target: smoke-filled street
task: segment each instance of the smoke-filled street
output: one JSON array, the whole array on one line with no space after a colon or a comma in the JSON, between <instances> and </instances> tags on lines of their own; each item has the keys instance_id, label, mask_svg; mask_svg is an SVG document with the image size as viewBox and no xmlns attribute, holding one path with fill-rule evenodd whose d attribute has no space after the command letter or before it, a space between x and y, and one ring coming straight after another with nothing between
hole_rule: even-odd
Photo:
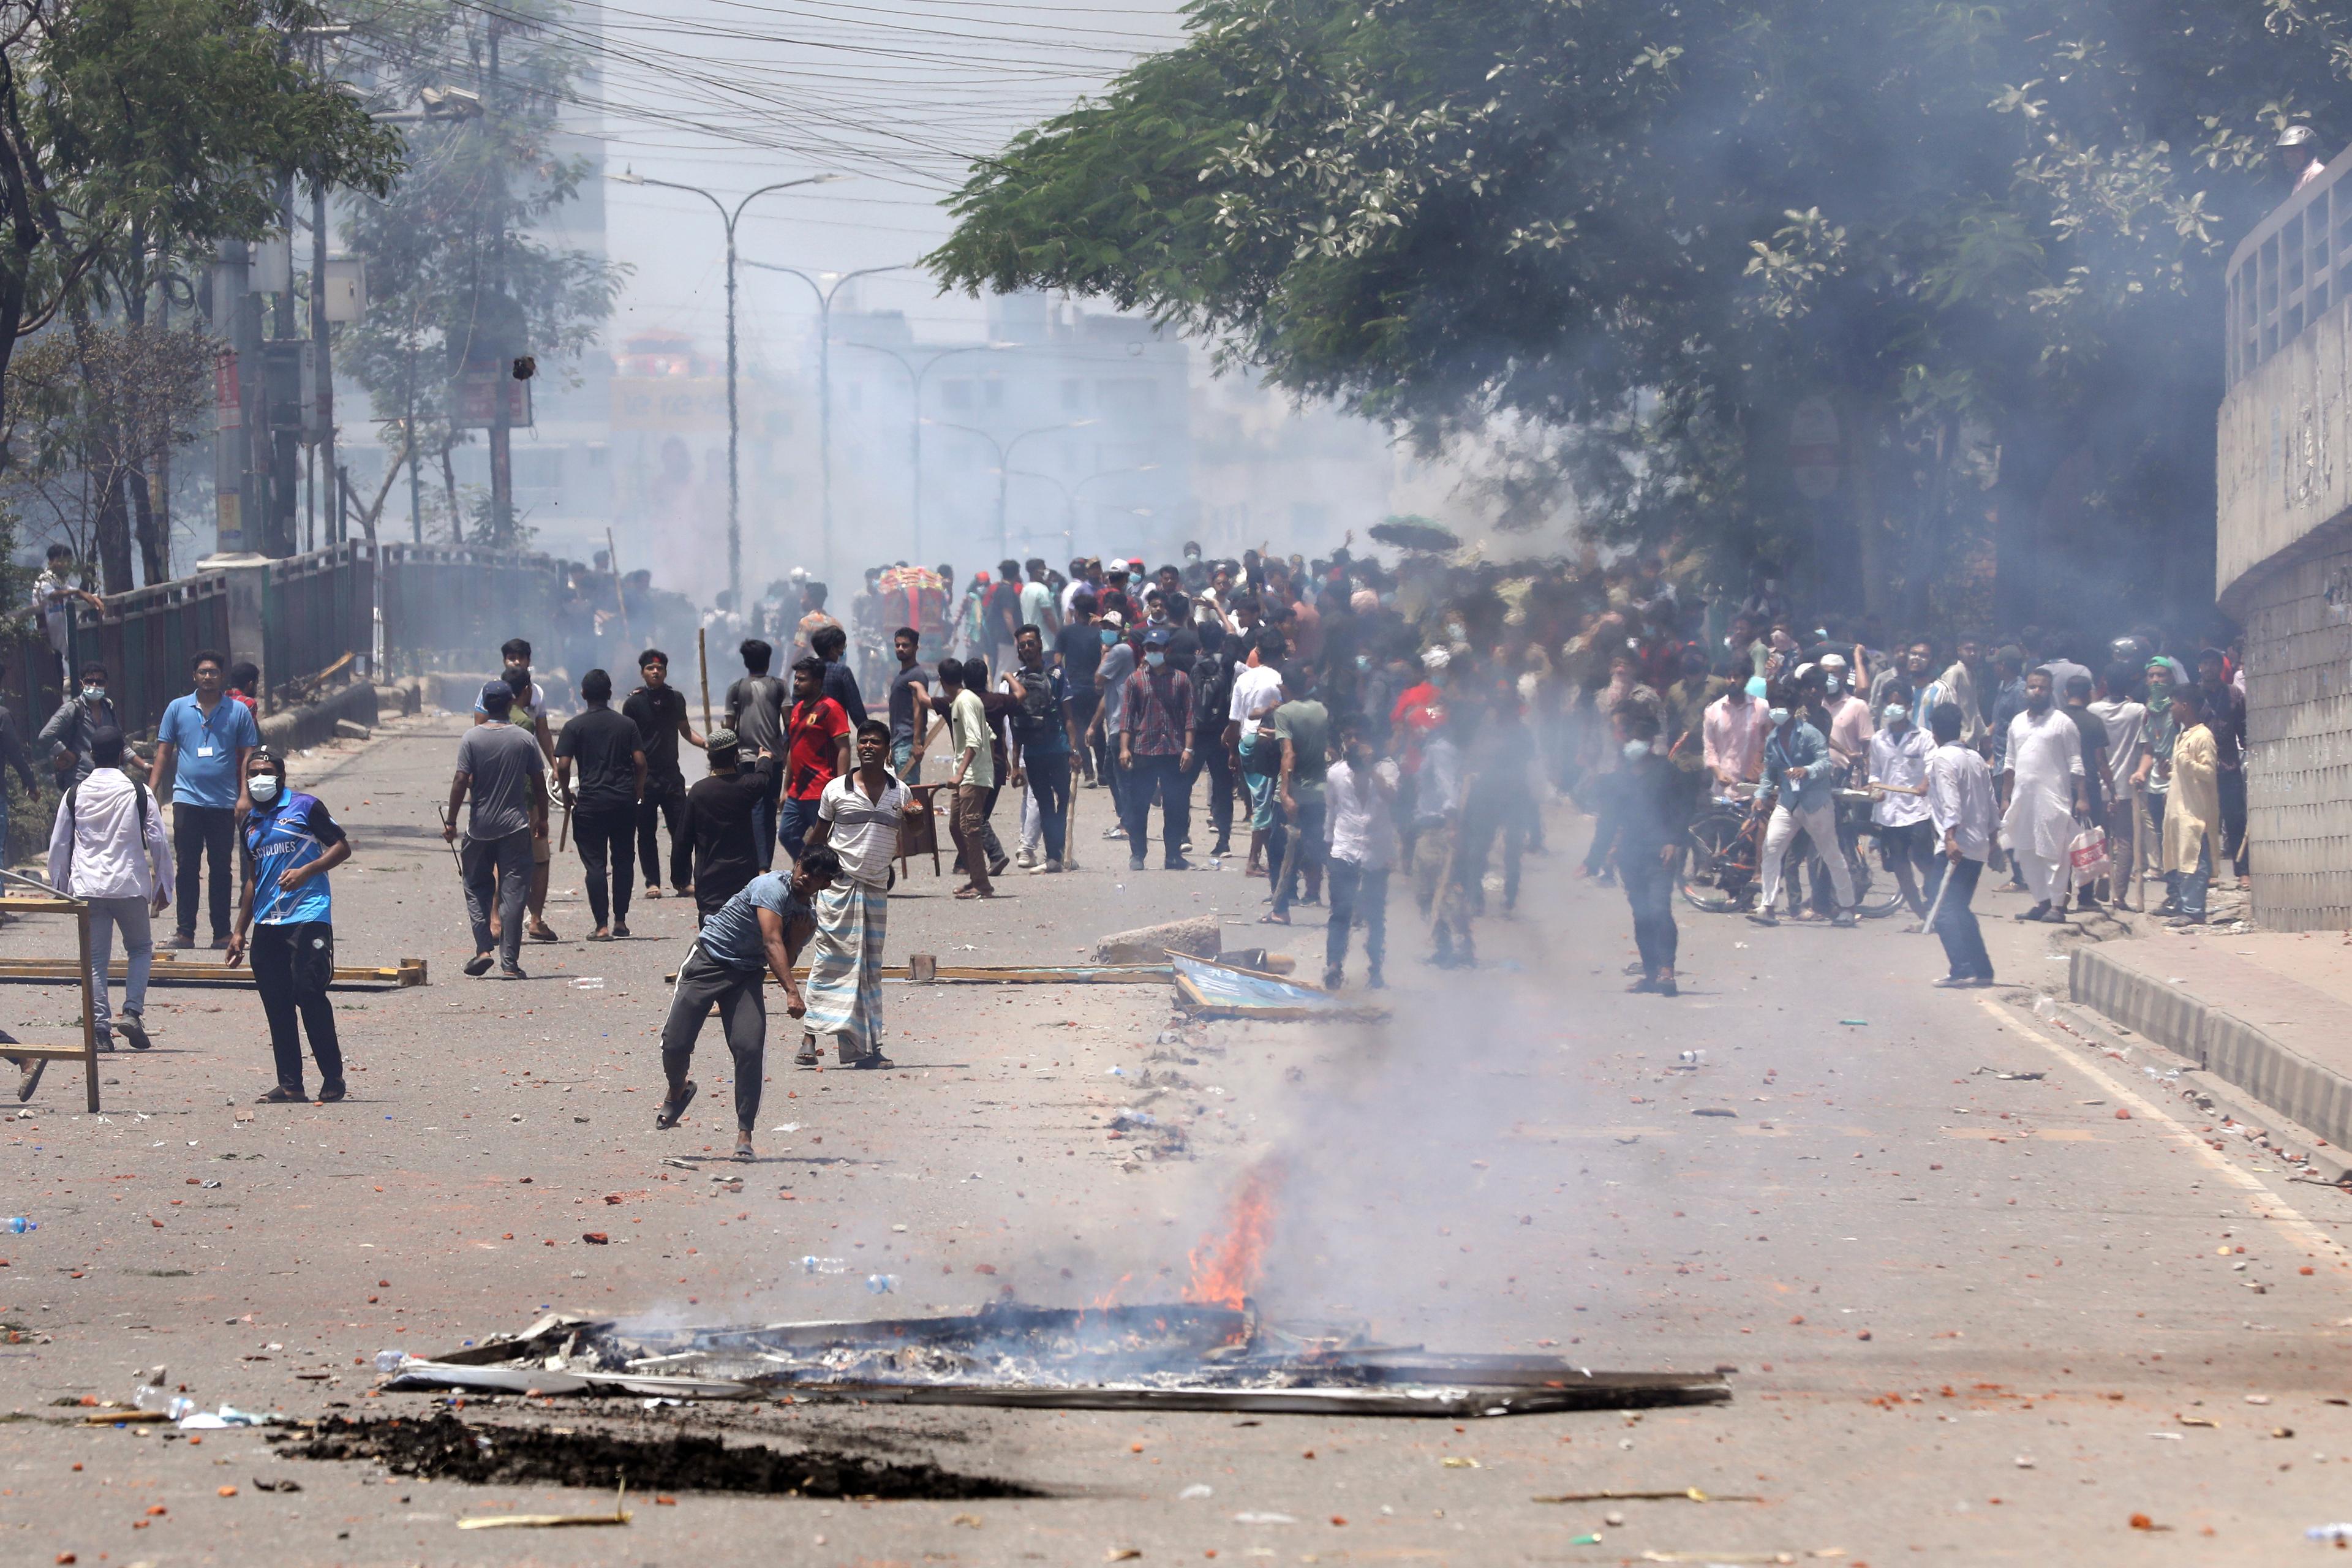
<instances>
[{"instance_id":1,"label":"smoke-filled street","mask_svg":"<svg viewBox=\"0 0 2352 1568\"><path fill-rule=\"evenodd\" d=\"M1481 921L1482 968L1465 977L1427 968L1409 917L1393 926L1389 1024L1177 1023L1164 985L889 986L894 1071L797 1070L772 1037L757 1163L726 1162L728 1074L714 1039L697 1061L705 1098L677 1131L656 1133L656 1030L691 920L684 903L641 905L633 942L533 947L530 982L467 981L457 875L432 824L457 726L444 719L298 763L294 782L329 803L356 844L340 882L343 963L426 957L429 986L337 995L352 1091L341 1105L251 1106L268 1065L251 991L157 990L152 1054L106 1057L102 1116L58 1072L10 1126L8 1178L41 1227L0 1246L11 1419L0 1433L13 1562L638 1563L1195 1560L1507 1562L2005 1560L2273 1561L2287 1532L2337 1514L2352 1409L2330 1400L2352 1295L2336 1242L2347 1198L2200 1142L2140 1064L2094 1052L2019 1005L2028 988L1937 992L1929 937L1686 918L1681 1000L1626 994L1621 898L1566 875L1584 819L1557 809L1516 920ZM1004 1299L1056 1307L1179 1302L1232 1266L1267 1321L1361 1323L1376 1344L1560 1356L1598 1371L1730 1371L1727 1405L1476 1420L969 1409L376 1393L378 1351L432 1355L556 1311L678 1326L948 1314ZM844 1497L631 1492L625 1530L457 1535L455 1520L499 1511L592 1512L611 1496L514 1481L477 1486L284 1456L265 1431L84 1424L157 1365L203 1409L530 1427L578 1443L704 1435L847 1465ZM1181 875L1087 868L971 911L923 868L893 895L894 945L951 963L1076 963L1110 916L1255 915L1254 888L1231 865ZM2063 973L2019 927L1993 936L2009 972ZM1695 1489L1715 1500L1538 1501L1566 1494ZM1234 1242L1233 1198L1260 1193L1264 1245ZM569 936L583 917L560 862L548 918ZM1318 910L1276 946L1320 943ZM39 950L20 921L7 955ZM1085 837L1104 813L1081 791Z\"/></svg>"}]
</instances>

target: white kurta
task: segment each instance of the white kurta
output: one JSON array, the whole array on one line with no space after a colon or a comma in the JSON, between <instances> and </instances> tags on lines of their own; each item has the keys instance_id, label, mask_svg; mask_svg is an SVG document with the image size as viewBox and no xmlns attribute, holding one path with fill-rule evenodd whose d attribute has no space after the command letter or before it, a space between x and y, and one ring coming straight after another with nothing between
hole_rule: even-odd
<instances>
[{"instance_id":1,"label":"white kurta","mask_svg":"<svg viewBox=\"0 0 2352 1568\"><path fill-rule=\"evenodd\" d=\"M2029 709L2013 719L2008 738L2007 766L2013 773L2011 798L2001 823L2008 845L2014 852L2045 862L2064 862L2076 830L2072 814L2077 781L2084 774L2079 728L2064 711L2053 706L2037 718Z\"/></svg>"}]
</instances>

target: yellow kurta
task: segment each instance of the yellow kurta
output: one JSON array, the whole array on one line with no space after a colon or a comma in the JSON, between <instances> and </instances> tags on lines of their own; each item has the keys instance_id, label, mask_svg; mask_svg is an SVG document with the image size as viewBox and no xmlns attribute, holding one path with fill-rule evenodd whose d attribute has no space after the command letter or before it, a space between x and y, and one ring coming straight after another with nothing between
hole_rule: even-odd
<instances>
[{"instance_id":1,"label":"yellow kurta","mask_svg":"<svg viewBox=\"0 0 2352 1568\"><path fill-rule=\"evenodd\" d=\"M2172 759L2171 784L2164 826L2164 870L2193 873L2199 863L2200 845L2207 845L2212 865L2219 867L2221 858L2218 836L2221 815L2218 786L2218 746L2210 730L2201 722L2187 729L2176 739Z\"/></svg>"}]
</instances>

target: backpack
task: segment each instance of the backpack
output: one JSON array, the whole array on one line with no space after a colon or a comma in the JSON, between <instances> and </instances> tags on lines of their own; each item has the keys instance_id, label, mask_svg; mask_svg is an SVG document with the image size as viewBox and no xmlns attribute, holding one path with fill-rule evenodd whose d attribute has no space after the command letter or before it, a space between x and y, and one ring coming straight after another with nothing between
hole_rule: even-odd
<instances>
[{"instance_id":1,"label":"backpack","mask_svg":"<svg viewBox=\"0 0 2352 1568\"><path fill-rule=\"evenodd\" d=\"M143 848L150 816L150 798L148 790L142 781L131 777L140 826L141 843ZM66 790L64 801L68 823L79 826L78 800L79 782ZM68 863L69 875L75 836L69 832L67 838Z\"/></svg>"},{"instance_id":2,"label":"backpack","mask_svg":"<svg viewBox=\"0 0 2352 1568\"><path fill-rule=\"evenodd\" d=\"M1019 682L1021 689L1019 727L1024 746L1035 738L1048 733L1059 721L1051 670L1042 668L1034 672L1017 667L1007 673Z\"/></svg>"}]
</instances>

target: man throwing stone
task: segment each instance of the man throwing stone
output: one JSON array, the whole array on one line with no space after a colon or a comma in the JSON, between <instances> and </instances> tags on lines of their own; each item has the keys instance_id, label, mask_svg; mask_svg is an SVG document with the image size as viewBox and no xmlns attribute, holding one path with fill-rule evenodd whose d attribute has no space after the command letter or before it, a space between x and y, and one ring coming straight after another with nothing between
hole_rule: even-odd
<instances>
[{"instance_id":1,"label":"man throwing stone","mask_svg":"<svg viewBox=\"0 0 2352 1568\"><path fill-rule=\"evenodd\" d=\"M831 848L812 846L787 872L761 873L704 923L678 973L673 1001L662 1035L662 1056L668 1090L655 1120L657 1131L676 1127L698 1089L687 1075L702 1024L716 1005L735 1066L735 1102L739 1128L734 1158L750 1162L763 1080L765 1014L762 992L766 973L772 973L784 990L788 1014L796 1018L806 1015L807 1004L793 972L793 963L817 926L813 902L841 876L841 864Z\"/></svg>"},{"instance_id":2,"label":"man throwing stone","mask_svg":"<svg viewBox=\"0 0 2352 1568\"><path fill-rule=\"evenodd\" d=\"M886 767L891 742L890 725L870 719L857 727L856 770L826 784L810 842L828 847L837 858L843 876L814 902L819 935L810 967L805 1037L795 1063L811 1068L821 1061L817 1035L835 1035L843 1066L881 1069L894 1065L880 1051L883 1028L881 974L889 879L909 791Z\"/></svg>"}]
</instances>

